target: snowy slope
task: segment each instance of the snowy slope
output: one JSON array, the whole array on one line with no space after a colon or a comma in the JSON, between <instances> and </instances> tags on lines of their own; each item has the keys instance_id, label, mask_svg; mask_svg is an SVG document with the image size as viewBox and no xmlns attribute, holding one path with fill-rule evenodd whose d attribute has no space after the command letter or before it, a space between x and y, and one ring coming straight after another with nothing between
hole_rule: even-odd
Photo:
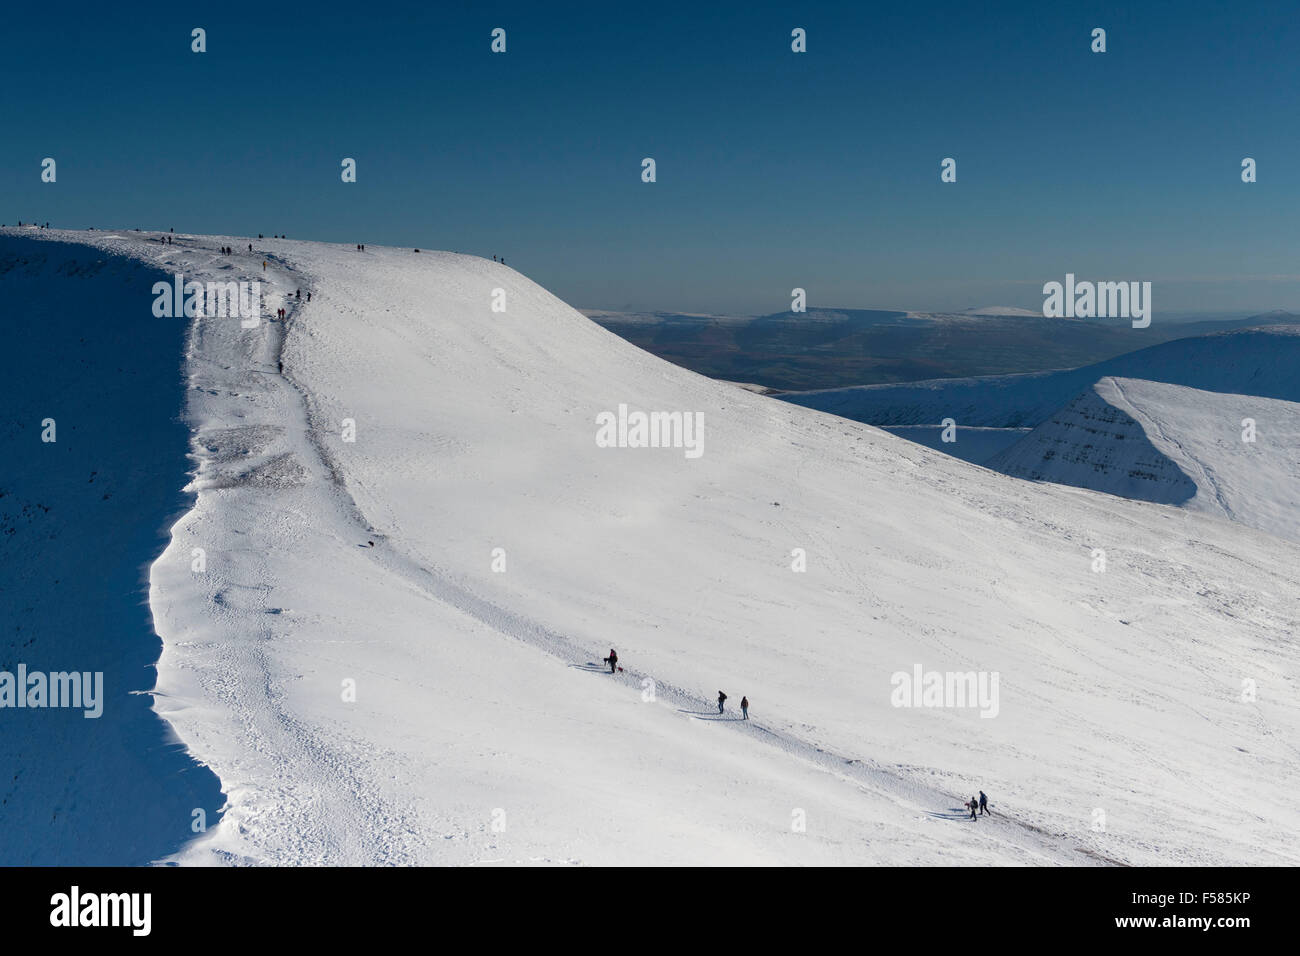
<instances>
[{"instance_id":1,"label":"snowy slope","mask_svg":"<svg viewBox=\"0 0 1300 956\"><path fill-rule=\"evenodd\" d=\"M1101 378L1112 376L1154 381L1210 391L1254 395L1300 403L1300 326L1282 325L1229 331L1178 339L1084 367L1047 372L935 380L897 385L873 385L785 394L782 400L879 426L934 425L951 416L959 425L1009 428L1037 426Z\"/></svg>"},{"instance_id":2,"label":"snowy slope","mask_svg":"<svg viewBox=\"0 0 1300 956\"><path fill-rule=\"evenodd\" d=\"M1298 547L1200 514L1008 478L860 426L699 377L628 346L511 269L470 256L268 240L228 264L213 249L250 240L181 236L175 248L77 233L49 238L116 245L169 271L265 279L269 310L299 287L312 301L289 300L290 320L244 331L232 320L197 320L187 350L198 501L152 572L151 601L164 642L156 706L219 776L230 803L221 823L180 856L185 862L392 863L1300 863L1296 806ZM704 413L704 455L691 460L678 448L598 448L595 417L623 403L634 409ZM969 709L893 707L891 675L924 670L998 672L1001 690L996 718ZM1006 815L970 825L957 808L980 787ZM599 660L616 646L627 672L611 678ZM732 719L742 693L752 701L751 722ZM1108 550L1107 573L1092 572L1093 548ZM724 720L711 702L720 687L731 696ZM807 572L791 570L792 549L806 550ZM1242 678L1255 680L1259 698L1242 701ZM208 570L195 574L190 555L202 547ZM499 288L508 310L490 309Z\"/></svg>"},{"instance_id":3,"label":"snowy slope","mask_svg":"<svg viewBox=\"0 0 1300 956\"><path fill-rule=\"evenodd\" d=\"M1300 405L1250 396L1231 395L1128 379L1105 378L1018 442L986 463L987 467L1021 478L1056 482L1132 498L1179 505L1241 522L1255 528L1300 541ZM1253 441L1247 429L1245 421L1254 421Z\"/></svg>"}]
</instances>

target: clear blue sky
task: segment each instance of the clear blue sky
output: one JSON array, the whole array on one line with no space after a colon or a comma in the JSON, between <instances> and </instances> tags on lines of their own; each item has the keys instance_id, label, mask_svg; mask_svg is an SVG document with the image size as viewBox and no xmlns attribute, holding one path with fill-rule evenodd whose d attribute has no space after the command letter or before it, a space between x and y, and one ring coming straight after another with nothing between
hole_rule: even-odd
<instances>
[{"instance_id":1,"label":"clear blue sky","mask_svg":"<svg viewBox=\"0 0 1300 956\"><path fill-rule=\"evenodd\" d=\"M1042 282L1065 277L1153 280L1155 310L1300 308L1297 214L1300 201L1300 14L1293 3L761 3L337 3L13 3L6 7L0 123L0 222L37 219L65 227L137 227L387 244L497 254L578 307L770 313L788 308L791 287L806 287L810 306L943 309L996 304L1039 308ZM939 182L941 158L957 159L958 183ZM190 53L190 30L205 27L209 52ZM40 183L40 160L57 159L58 183ZM358 183L340 182L342 157L358 160ZM1241 183L1240 161L1257 159L1259 183ZM1090 53L1090 31L1107 29L1108 53ZM507 30L508 53L489 52L492 28ZM808 53L791 53L790 30L807 29ZM640 182L644 156L658 161L658 183Z\"/></svg>"}]
</instances>

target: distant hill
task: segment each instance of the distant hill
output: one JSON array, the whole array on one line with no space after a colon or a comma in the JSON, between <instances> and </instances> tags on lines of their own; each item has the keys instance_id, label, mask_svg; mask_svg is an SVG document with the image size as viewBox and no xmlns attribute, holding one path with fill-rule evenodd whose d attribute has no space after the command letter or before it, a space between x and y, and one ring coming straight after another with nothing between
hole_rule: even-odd
<instances>
[{"instance_id":1,"label":"distant hill","mask_svg":"<svg viewBox=\"0 0 1300 956\"><path fill-rule=\"evenodd\" d=\"M947 313L815 308L800 314L785 312L756 317L649 312L638 313L585 310L587 316L624 339L670 362L713 378L751 383L778 390L806 390L1042 371L1089 365L1168 340L1261 323L1252 319L1154 323L1148 329L1134 330L1128 322L1049 318L1026 310L994 306ZM1280 324L1300 321L1295 315L1277 313L1268 320Z\"/></svg>"},{"instance_id":2,"label":"distant hill","mask_svg":"<svg viewBox=\"0 0 1300 956\"><path fill-rule=\"evenodd\" d=\"M1119 378L1103 378L1013 445L991 458L985 466L1015 477L1071 485L1135 499L1180 506L1225 517L1280 536L1300 541L1300 404L1270 399L1205 391L1174 385ZM1243 420L1254 421L1253 441L1243 440Z\"/></svg>"},{"instance_id":3,"label":"distant hill","mask_svg":"<svg viewBox=\"0 0 1300 956\"><path fill-rule=\"evenodd\" d=\"M989 376L814 391L778 396L784 400L869 424L884 426L933 425L950 416L961 426L1019 428L1036 426L1102 378L1112 376L1161 382L1216 392L1243 394L1300 402L1300 325L1283 325L1237 330L1174 340L1080 368L1015 375Z\"/></svg>"}]
</instances>

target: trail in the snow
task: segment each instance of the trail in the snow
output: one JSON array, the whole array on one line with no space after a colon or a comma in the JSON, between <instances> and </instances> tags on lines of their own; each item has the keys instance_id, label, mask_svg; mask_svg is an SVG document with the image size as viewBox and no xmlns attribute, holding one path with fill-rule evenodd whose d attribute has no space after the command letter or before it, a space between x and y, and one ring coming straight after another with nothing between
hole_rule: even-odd
<instances>
[{"instance_id":1,"label":"trail in the snow","mask_svg":"<svg viewBox=\"0 0 1300 956\"><path fill-rule=\"evenodd\" d=\"M567 637L490 601L442 568L422 563L394 546L391 540L370 521L347 487L346 479L321 438L323 422L313 407L311 392L294 378L287 364L282 377L298 393L306 436L322 472L331 476L338 502L357 529L358 539L376 542L367 554L377 565L435 601L451 607L504 636L517 640L575 667L590 670L592 651ZM718 718L713 701L681 686L632 668L617 678L638 694L653 687L654 698L693 719L717 722L864 789L868 794L887 797L919 813L962 822L965 814L958 808L966 799L907 778L877 762L826 750L788 730L772 729L751 721ZM1000 814L977 832L992 832L1007 843L1059 862L1087 865L1125 865L1077 845L1079 838ZM283 360L285 340L293 322L308 319L300 306L294 307L286 323L273 323L268 340L271 367ZM287 260L275 259L288 276L301 274ZM312 277L304 273L304 289L313 288ZM278 273L270 270L268 280L278 279Z\"/></svg>"}]
</instances>

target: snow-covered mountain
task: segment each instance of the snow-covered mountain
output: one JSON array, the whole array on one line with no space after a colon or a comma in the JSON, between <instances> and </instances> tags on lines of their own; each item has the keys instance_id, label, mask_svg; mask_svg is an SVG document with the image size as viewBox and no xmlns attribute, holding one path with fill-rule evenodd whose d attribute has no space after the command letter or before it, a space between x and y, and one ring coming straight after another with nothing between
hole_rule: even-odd
<instances>
[{"instance_id":1,"label":"snow-covered mountain","mask_svg":"<svg viewBox=\"0 0 1300 956\"><path fill-rule=\"evenodd\" d=\"M865 427L704 378L631 347L510 268L471 256L232 237L180 236L168 247L139 236L48 232L40 237L63 255L119 256L192 279L261 281L265 313L286 307L287 322L193 319L184 356L196 499L150 573L149 603L164 643L154 706L219 778L229 803L220 822L176 855L181 862L373 863L1300 864L1297 782L1300 546L1202 515L1004 476ZM702 416L699 450L601 442L601 421L638 412ZM998 677L991 706L903 706L898 692L915 672ZM971 824L959 805L982 788L1000 815ZM601 661L613 646L625 670L611 676ZM750 721L734 719L742 694L751 701Z\"/></svg>"},{"instance_id":2,"label":"snow-covered mountain","mask_svg":"<svg viewBox=\"0 0 1300 956\"><path fill-rule=\"evenodd\" d=\"M1136 499L1178 505L1238 521L1255 528L1300 540L1300 404L1128 379L1104 378L1014 445L987 461L986 466L1020 478L1056 482Z\"/></svg>"},{"instance_id":3,"label":"snow-covered mountain","mask_svg":"<svg viewBox=\"0 0 1300 956\"><path fill-rule=\"evenodd\" d=\"M884 426L934 425L951 416L961 426L1015 428L1036 426L1102 378L1110 376L1161 382L1209 391L1251 395L1300 402L1300 326L1282 325L1228 331L1173 340L1088 366L1048 372L933 380L896 385L874 385L784 394L782 400L866 423Z\"/></svg>"},{"instance_id":4,"label":"snow-covered mountain","mask_svg":"<svg viewBox=\"0 0 1300 956\"><path fill-rule=\"evenodd\" d=\"M1008 316L1031 317L1037 318L1042 316L1042 312L1007 306L986 306L984 307L974 307L963 310L963 314L981 316Z\"/></svg>"}]
</instances>

